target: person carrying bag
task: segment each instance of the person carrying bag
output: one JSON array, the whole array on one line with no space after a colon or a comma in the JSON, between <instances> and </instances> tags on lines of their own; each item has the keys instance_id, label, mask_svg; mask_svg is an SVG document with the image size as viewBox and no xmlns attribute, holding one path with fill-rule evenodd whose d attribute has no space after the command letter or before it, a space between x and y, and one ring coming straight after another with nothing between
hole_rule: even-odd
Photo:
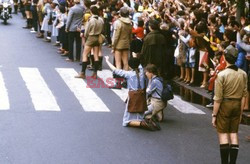
<instances>
[{"instance_id":1,"label":"person carrying bag","mask_svg":"<svg viewBox=\"0 0 250 164\"><path fill-rule=\"evenodd\" d=\"M113 72L115 74L126 79L127 81L129 93L128 94L128 98L126 102L126 105L123 117L123 123L122 125L126 127L128 126L137 127L152 131L159 130L160 130L160 128L159 124L155 122L151 119L144 119L144 111L147 110L146 98L145 83L145 77L143 69L138 58L133 58L129 59L128 63L131 70L127 71L120 69L118 69L109 62L109 57L105 55L106 62Z\"/></svg>"}]
</instances>

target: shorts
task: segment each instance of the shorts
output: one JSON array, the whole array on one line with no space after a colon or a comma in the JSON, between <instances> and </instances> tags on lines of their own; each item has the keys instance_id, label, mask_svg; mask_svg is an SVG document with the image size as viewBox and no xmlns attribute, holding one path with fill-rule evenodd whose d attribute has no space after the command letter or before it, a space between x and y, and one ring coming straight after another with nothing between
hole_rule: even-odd
<instances>
[{"instance_id":1,"label":"shorts","mask_svg":"<svg viewBox=\"0 0 250 164\"><path fill-rule=\"evenodd\" d=\"M217 115L216 124L217 132L222 133L237 133L240 122L241 108L241 101L239 100L231 100L227 101L222 101L221 106Z\"/></svg>"},{"instance_id":2,"label":"shorts","mask_svg":"<svg viewBox=\"0 0 250 164\"><path fill-rule=\"evenodd\" d=\"M100 46L99 40L99 36L98 35L94 36L90 36L92 35L88 36L87 41L86 39L85 45L92 47Z\"/></svg>"},{"instance_id":3,"label":"shorts","mask_svg":"<svg viewBox=\"0 0 250 164\"><path fill-rule=\"evenodd\" d=\"M24 7L25 11L31 11L31 4L26 4Z\"/></svg>"},{"instance_id":4,"label":"shorts","mask_svg":"<svg viewBox=\"0 0 250 164\"><path fill-rule=\"evenodd\" d=\"M195 68L195 62L191 62L193 63L189 63L189 68Z\"/></svg>"}]
</instances>

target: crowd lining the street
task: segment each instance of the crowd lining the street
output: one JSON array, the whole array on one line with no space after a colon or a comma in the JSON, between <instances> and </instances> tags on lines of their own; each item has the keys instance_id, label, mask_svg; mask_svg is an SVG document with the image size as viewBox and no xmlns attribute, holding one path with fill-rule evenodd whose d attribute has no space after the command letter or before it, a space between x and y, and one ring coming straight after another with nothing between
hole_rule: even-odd
<instances>
[{"instance_id":1,"label":"crowd lining the street","mask_svg":"<svg viewBox=\"0 0 250 164\"><path fill-rule=\"evenodd\" d=\"M250 29L249 2L247 1L243 5L245 9L241 13L237 13L237 6L234 1L222 0L118 0L71 0L67 1L63 0L25 0L20 2L20 8L24 17L27 21L25 28L31 28L31 33L37 33L37 38L44 38L46 41L51 42L51 37L56 37L56 45L60 46L58 53L67 57L66 61L81 61L82 68L80 73L75 77L85 79L86 76L85 72L87 68L93 70L92 78L97 79L97 72L102 70L102 46L107 46L111 48L111 52L114 56L115 61L111 64L108 57L106 59L107 64L114 72L114 77L125 77L127 81L127 86L129 90L138 90L138 84L144 86L145 75L142 70L144 68L148 80L147 90L147 94L151 96L151 105L146 113L129 113L126 108L123 120L123 126L140 126L151 130L160 128L157 122L163 119L163 110L166 106L166 102L162 102L161 96L154 91L158 90L160 94L165 86L162 83L162 79L182 81L188 85L195 86L200 83L200 87L208 90L214 93L214 88L218 74L227 67L225 53L228 53L235 57L235 65L247 73L249 80L250 40ZM249 110L249 86L248 88L248 94L245 100L243 109ZM145 114L150 115L148 121L152 118L157 119L149 122L145 119ZM116 84L113 88L121 88L120 84ZM212 97L210 106L213 106L213 95ZM73 54L75 48L76 55ZM74 40L76 46L74 49Z\"/></svg>"}]
</instances>

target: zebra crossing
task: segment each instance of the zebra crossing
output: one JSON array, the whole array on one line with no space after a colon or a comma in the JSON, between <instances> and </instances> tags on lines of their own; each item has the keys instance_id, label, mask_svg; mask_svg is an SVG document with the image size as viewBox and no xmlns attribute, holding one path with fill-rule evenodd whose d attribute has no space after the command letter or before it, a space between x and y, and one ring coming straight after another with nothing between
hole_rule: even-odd
<instances>
[{"instance_id":1,"label":"zebra crossing","mask_svg":"<svg viewBox=\"0 0 250 164\"><path fill-rule=\"evenodd\" d=\"M42 76L38 68L28 67L19 67L18 70L21 76L21 80L25 85L30 97L30 99L36 111L44 111L59 112L61 111L60 106L57 101L53 93L53 88L50 88L46 81ZM55 68L55 72L59 75L61 82L66 84L67 89L68 89L72 92L74 96L73 98L77 100L82 107L83 111L88 112L109 112L111 111L103 101L101 97L96 94L93 88L89 87L87 80L78 79L73 77L78 73L72 68ZM182 100L176 95L174 100L169 101L169 104L175 107L179 111L186 114L205 114L204 112L188 103ZM0 69L0 110L11 110L11 106L9 98L8 89L2 72ZM127 89L123 89L119 90L115 89L110 90L115 94L111 96L118 96L123 102L126 100L128 91ZM108 84L106 79L113 77L112 76L112 72L109 70L104 70L100 72L99 71L98 76L103 82L107 86ZM111 103L113 101L110 99Z\"/></svg>"}]
</instances>

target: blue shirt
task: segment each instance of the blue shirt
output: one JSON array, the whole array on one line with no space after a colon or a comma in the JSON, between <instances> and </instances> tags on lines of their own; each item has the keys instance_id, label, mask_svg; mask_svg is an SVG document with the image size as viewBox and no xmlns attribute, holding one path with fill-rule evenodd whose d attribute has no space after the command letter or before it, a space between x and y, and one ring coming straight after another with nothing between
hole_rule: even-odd
<instances>
[{"instance_id":1,"label":"blue shirt","mask_svg":"<svg viewBox=\"0 0 250 164\"><path fill-rule=\"evenodd\" d=\"M129 91L130 90L138 90L139 88L138 81L136 73L136 71L127 71L119 69L118 69L114 70L114 72L115 74L120 76L126 78ZM141 65L139 67L139 71L140 83L141 89L144 89L145 87L145 78L144 71Z\"/></svg>"},{"instance_id":2,"label":"blue shirt","mask_svg":"<svg viewBox=\"0 0 250 164\"><path fill-rule=\"evenodd\" d=\"M155 76L150 80L149 81L146 92L147 92L148 96L153 96L151 97L156 98L161 99L161 95L163 90L163 86L162 79L159 77Z\"/></svg>"}]
</instances>

